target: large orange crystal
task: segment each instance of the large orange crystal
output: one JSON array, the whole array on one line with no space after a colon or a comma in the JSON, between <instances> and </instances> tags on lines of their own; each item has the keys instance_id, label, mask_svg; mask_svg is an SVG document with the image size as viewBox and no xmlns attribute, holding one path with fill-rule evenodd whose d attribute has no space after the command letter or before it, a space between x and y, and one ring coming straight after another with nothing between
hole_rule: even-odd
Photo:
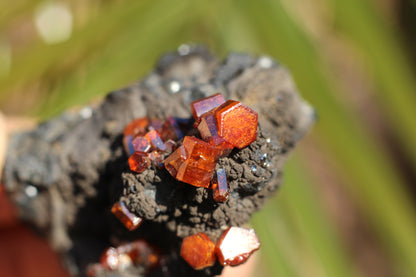
<instances>
[{"instance_id":1,"label":"large orange crystal","mask_svg":"<svg viewBox=\"0 0 416 277\"><path fill-rule=\"evenodd\" d=\"M203 233L199 233L187 237L183 240L180 253L181 257L192 267L196 270L199 270L211 266L215 263L216 259L215 254L215 244Z\"/></svg>"},{"instance_id":2,"label":"large orange crystal","mask_svg":"<svg viewBox=\"0 0 416 277\"><path fill-rule=\"evenodd\" d=\"M199 118L204 114L225 103L225 100L222 94L218 93L211 96L204 98L191 102L191 106L192 114L195 119L195 120L199 121Z\"/></svg>"},{"instance_id":3,"label":"large orange crystal","mask_svg":"<svg viewBox=\"0 0 416 277\"><path fill-rule=\"evenodd\" d=\"M143 223L143 219L137 216L129 211L126 205L123 201L120 201L115 203L112 207L111 212L115 215L117 219L119 219L128 230L132 231L136 229Z\"/></svg>"},{"instance_id":4,"label":"large orange crystal","mask_svg":"<svg viewBox=\"0 0 416 277\"><path fill-rule=\"evenodd\" d=\"M234 146L241 149L247 146L257 139L257 134L258 114L250 108L240 102L232 100L229 100L215 110L215 114L219 135Z\"/></svg>"},{"instance_id":5,"label":"large orange crystal","mask_svg":"<svg viewBox=\"0 0 416 277\"><path fill-rule=\"evenodd\" d=\"M231 227L224 232L218 241L216 245L216 254L219 261L222 265L229 265L234 266L243 263L248 259L250 255L260 247L260 243L258 237L253 229L247 229L239 227Z\"/></svg>"},{"instance_id":6,"label":"large orange crystal","mask_svg":"<svg viewBox=\"0 0 416 277\"><path fill-rule=\"evenodd\" d=\"M180 166L176 176L174 177L178 180L198 187L209 187L210 181L214 172L216 164L219 158L222 151L218 148L207 143L199 139L194 137L186 136L183 141L183 146L185 147L187 158L184 163Z\"/></svg>"},{"instance_id":7,"label":"large orange crystal","mask_svg":"<svg viewBox=\"0 0 416 277\"><path fill-rule=\"evenodd\" d=\"M228 184L225 169L221 168L217 170L216 171L213 178L211 182L211 187L213 191L213 197L216 202L225 202L228 198L229 190L229 186Z\"/></svg>"}]
</instances>

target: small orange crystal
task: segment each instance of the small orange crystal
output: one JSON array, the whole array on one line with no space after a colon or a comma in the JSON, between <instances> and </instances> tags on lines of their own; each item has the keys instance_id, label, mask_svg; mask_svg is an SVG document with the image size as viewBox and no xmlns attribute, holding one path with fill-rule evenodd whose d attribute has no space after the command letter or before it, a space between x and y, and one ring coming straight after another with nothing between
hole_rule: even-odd
<instances>
[{"instance_id":1,"label":"small orange crystal","mask_svg":"<svg viewBox=\"0 0 416 277\"><path fill-rule=\"evenodd\" d=\"M225 171L225 169L221 168L217 170L216 171L213 178L211 182L211 187L213 191L213 197L216 202L224 202L228 199L229 189L229 188Z\"/></svg>"},{"instance_id":2,"label":"small orange crystal","mask_svg":"<svg viewBox=\"0 0 416 277\"><path fill-rule=\"evenodd\" d=\"M215 110L215 114L219 135L234 146L241 149L247 146L257 139L257 134L258 114L250 108L239 102L233 100L229 100Z\"/></svg>"},{"instance_id":3,"label":"small orange crystal","mask_svg":"<svg viewBox=\"0 0 416 277\"><path fill-rule=\"evenodd\" d=\"M215 254L215 244L210 240L206 234L202 233L198 233L187 237L183 240L180 253L181 257L192 267L196 270L199 270L211 266L215 263L216 259Z\"/></svg>"},{"instance_id":4,"label":"small orange crystal","mask_svg":"<svg viewBox=\"0 0 416 277\"><path fill-rule=\"evenodd\" d=\"M216 254L219 261L222 265L229 265L233 266L238 265L244 263L248 259L250 255L260 247L260 243L258 237L253 229L247 229L239 227L230 227L224 232L218 241L216 245Z\"/></svg>"},{"instance_id":5,"label":"small orange crystal","mask_svg":"<svg viewBox=\"0 0 416 277\"><path fill-rule=\"evenodd\" d=\"M128 163L131 170L137 173L141 173L145 170L150 166L150 161L148 157L147 153L141 152L136 152L128 158Z\"/></svg>"},{"instance_id":6,"label":"small orange crystal","mask_svg":"<svg viewBox=\"0 0 416 277\"><path fill-rule=\"evenodd\" d=\"M137 216L129 211L126 205L123 201L120 201L115 203L112 207L111 211L124 225L128 230L132 231L136 229L143 223L143 219Z\"/></svg>"},{"instance_id":7,"label":"small orange crystal","mask_svg":"<svg viewBox=\"0 0 416 277\"><path fill-rule=\"evenodd\" d=\"M225 100L222 94L218 93L211 96L204 98L191 102L191 106L192 114L195 119L195 120L199 121L199 118L204 114L225 103Z\"/></svg>"}]
</instances>

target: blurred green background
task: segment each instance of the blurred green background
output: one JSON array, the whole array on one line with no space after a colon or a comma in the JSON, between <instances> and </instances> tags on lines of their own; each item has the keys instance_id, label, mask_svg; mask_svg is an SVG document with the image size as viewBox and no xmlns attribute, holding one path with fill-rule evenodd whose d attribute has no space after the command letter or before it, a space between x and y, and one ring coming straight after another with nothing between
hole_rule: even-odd
<instances>
[{"instance_id":1,"label":"blurred green background","mask_svg":"<svg viewBox=\"0 0 416 277\"><path fill-rule=\"evenodd\" d=\"M416 0L334 0L190 1L154 0L150 1L102 0L41 1L37 0L0 0L0 109L8 116L30 116L43 120L58 114L68 107L87 103L102 96L109 91L125 86L149 73L160 54L174 50L183 43L203 43L222 58L232 50L272 56L289 68L303 97L316 108L320 117L312 132L302 141L286 167L284 185L263 211L252 219L263 244L256 275L266 276L416 276L416 146L416 80L415 76L416 46Z\"/></svg>"}]
</instances>

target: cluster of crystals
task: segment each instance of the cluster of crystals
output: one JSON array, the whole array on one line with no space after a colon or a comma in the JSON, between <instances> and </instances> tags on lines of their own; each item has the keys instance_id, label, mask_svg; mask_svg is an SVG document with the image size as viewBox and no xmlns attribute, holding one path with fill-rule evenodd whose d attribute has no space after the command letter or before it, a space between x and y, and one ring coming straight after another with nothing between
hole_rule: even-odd
<instances>
[{"instance_id":1,"label":"cluster of crystals","mask_svg":"<svg viewBox=\"0 0 416 277\"><path fill-rule=\"evenodd\" d=\"M177 143L175 142L183 138L183 132L188 129L188 120L173 117L169 117L163 122L156 120L151 120L146 117L131 121L125 128L123 134L123 142L126 152L130 156L128 162L131 170L137 173L141 173L145 170L152 164L159 168L163 168L163 163L164 157L170 154L176 149Z\"/></svg>"},{"instance_id":2,"label":"cluster of crystals","mask_svg":"<svg viewBox=\"0 0 416 277\"><path fill-rule=\"evenodd\" d=\"M223 202L227 200L229 190L225 170L221 168L215 172L216 165L220 157L224 157L230 153L234 147L241 149L247 146L257 139L257 128L258 116L256 112L238 101L230 100L226 101L222 95L218 93L217 94L192 102L191 105L192 114L195 120L194 126L199 132L200 138L188 136L185 136L181 146L176 149L170 156L165 159L165 167L173 177L180 181L199 187L212 188L214 200L218 202Z\"/></svg>"},{"instance_id":3,"label":"cluster of crystals","mask_svg":"<svg viewBox=\"0 0 416 277\"><path fill-rule=\"evenodd\" d=\"M100 258L100 262L92 265L88 269L87 274L89 277L93 277L106 270L115 271L122 271L128 267L132 265L141 265L148 271L152 270L158 266L160 261L160 254L158 250L153 246L148 243L144 240L138 240L123 244L117 247L110 247L106 249L103 253Z\"/></svg>"},{"instance_id":4,"label":"cluster of crystals","mask_svg":"<svg viewBox=\"0 0 416 277\"><path fill-rule=\"evenodd\" d=\"M254 230L237 227L229 227L222 235L216 244L208 238L207 234L200 233L187 237L183 240L180 253L181 257L192 267L196 270L199 270L214 265L217 259L224 266L228 265L235 266L243 263L248 259L250 255L260 247L260 243Z\"/></svg>"}]
</instances>

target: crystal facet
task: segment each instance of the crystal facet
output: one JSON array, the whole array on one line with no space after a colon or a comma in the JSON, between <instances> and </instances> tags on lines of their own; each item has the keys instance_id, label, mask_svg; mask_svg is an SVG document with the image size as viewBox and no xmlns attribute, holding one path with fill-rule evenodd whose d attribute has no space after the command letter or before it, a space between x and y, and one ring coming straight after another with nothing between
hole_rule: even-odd
<instances>
[{"instance_id":1,"label":"crystal facet","mask_svg":"<svg viewBox=\"0 0 416 277\"><path fill-rule=\"evenodd\" d=\"M128 160L128 163L131 170L137 173L141 173L145 170L150 166L150 161L148 157L147 153L141 152L134 152L133 155L130 156Z\"/></svg>"},{"instance_id":2,"label":"crystal facet","mask_svg":"<svg viewBox=\"0 0 416 277\"><path fill-rule=\"evenodd\" d=\"M145 136L150 142L153 149L155 150L164 151L166 150L166 146L161 138L159 134L156 130L151 130L153 131L149 131Z\"/></svg>"},{"instance_id":3,"label":"crystal facet","mask_svg":"<svg viewBox=\"0 0 416 277\"><path fill-rule=\"evenodd\" d=\"M204 114L225 103L225 100L222 94L218 93L211 96L204 98L191 102L191 108L193 117L198 121L200 117Z\"/></svg>"},{"instance_id":4,"label":"crystal facet","mask_svg":"<svg viewBox=\"0 0 416 277\"><path fill-rule=\"evenodd\" d=\"M180 181L199 187L209 187L210 181L212 177L216 164L220 156L221 150L199 139L194 137L186 136L183 141L183 145L186 151L187 157L186 161L180 166L175 178Z\"/></svg>"},{"instance_id":5,"label":"crystal facet","mask_svg":"<svg viewBox=\"0 0 416 277\"><path fill-rule=\"evenodd\" d=\"M134 151L139 152L147 152L149 151L151 147L150 143L145 137L137 136L133 139L132 144Z\"/></svg>"},{"instance_id":6,"label":"crystal facet","mask_svg":"<svg viewBox=\"0 0 416 277\"><path fill-rule=\"evenodd\" d=\"M133 135L127 135L123 137L123 142L124 148L129 157L131 155L134 153L134 148L132 143L133 139Z\"/></svg>"},{"instance_id":7,"label":"crystal facet","mask_svg":"<svg viewBox=\"0 0 416 277\"><path fill-rule=\"evenodd\" d=\"M253 229L247 229L239 227L231 227L224 232L218 241L216 245L216 254L220 263L225 266L225 265L229 265L234 266L243 263L248 259L250 255L260 247L260 243L258 237Z\"/></svg>"},{"instance_id":8,"label":"crystal facet","mask_svg":"<svg viewBox=\"0 0 416 277\"><path fill-rule=\"evenodd\" d=\"M226 176L225 169L221 168L217 170L216 171L213 178L211 182L211 187L213 191L213 197L216 202L225 202L228 198L229 191L229 187Z\"/></svg>"},{"instance_id":9,"label":"crystal facet","mask_svg":"<svg viewBox=\"0 0 416 277\"><path fill-rule=\"evenodd\" d=\"M239 102L233 100L229 100L215 110L215 114L219 135L234 146L241 149L247 146L257 139L257 134L258 114L250 108Z\"/></svg>"},{"instance_id":10,"label":"crystal facet","mask_svg":"<svg viewBox=\"0 0 416 277\"><path fill-rule=\"evenodd\" d=\"M120 201L115 203L112 207L111 211L124 225L128 230L132 231L136 229L143 223L143 219L137 216L129 211L126 205L123 201Z\"/></svg>"},{"instance_id":11,"label":"crystal facet","mask_svg":"<svg viewBox=\"0 0 416 277\"><path fill-rule=\"evenodd\" d=\"M165 159L164 164L165 162L165 167L171 175L175 178L176 178L178 172L180 167L186 160L188 156L186 152L185 148L182 144L182 146L178 147L174 152Z\"/></svg>"},{"instance_id":12,"label":"crystal facet","mask_svg":"<svg viewBox=\"0 0 416 277\"><path fill-rule=\"evenodd\" d=\"M219 136L216 121L213 113L212 112L208 112L201 117L201 120L197 128L199 130L201 137L204 141L209 142L214 145L218 145L223 143L226 141L221 137Z\"/></svg>"},{"instance_id":13,"label":"crystal facet","mask_svg":"<svg viewBox=\"0 0 416 277\"><path fill-rule=\"evenodd\" d=\"M216 259L215 254L215 244L203 233L199 233L187 237L183 240L180 253L181 257L192 267L196 270L199 270L211 266L215 263Z\"/></svg>"}]
</instances>

